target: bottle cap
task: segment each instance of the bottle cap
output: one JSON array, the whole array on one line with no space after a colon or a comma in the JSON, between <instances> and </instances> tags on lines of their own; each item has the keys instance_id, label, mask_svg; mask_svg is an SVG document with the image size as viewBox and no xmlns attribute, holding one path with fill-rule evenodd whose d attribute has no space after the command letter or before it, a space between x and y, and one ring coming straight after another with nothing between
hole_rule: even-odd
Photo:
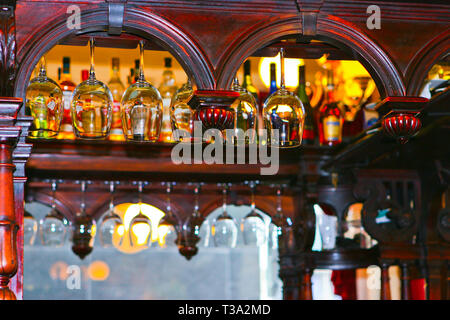
<instances>
[{"instance_id":1,"label":"bottle cap","mask_svg":"<svg viewBox=\"0 0 450 320\"><path fill-rule=\"evenodd\" d=\"M250 60L248 58L244 63L244 74L250 74L251 66Z\"/></svg>"},{"instance_id":2,"label":"bottle cap","mask_svg":"<svg viewBox=\"0 0 450 320\"><path fill-rule=\"evenodd\" d=\"M172 59L170 57L167 57L164 59L165 65L166 68L171 68L172 66Z\"/></svg>"},{"instance_id":3,"label":"bottle cap","mask_svg":"<svg viewBox=\"0 0 450 320\"><path fill-rule=\"evenodd\" d=\"M89 70L84 69L84 70L81 71L81 75L82 81L86 81L89 77Z\"/></svg>"},{"instance_id":4,"label":"bottle cap","mask_svg":"<svg viewBox=\"0 0 450 320\"><path fill-rule=\"evenodd\" d=\"M67 74L70 73L70 57L63 57L63 73Z\"/></svg>"},{"instance_id":5,"label":"bottle cap","mask_svg":"<svg viewBox=\"0 0 450 320\"><path fill-rule=\"evenodd\" d=\"M115 57L113 57L112 60L112 67L115 68L119 68L120 64L120 62L119 58Z\"/></svg>"}]
</instances>

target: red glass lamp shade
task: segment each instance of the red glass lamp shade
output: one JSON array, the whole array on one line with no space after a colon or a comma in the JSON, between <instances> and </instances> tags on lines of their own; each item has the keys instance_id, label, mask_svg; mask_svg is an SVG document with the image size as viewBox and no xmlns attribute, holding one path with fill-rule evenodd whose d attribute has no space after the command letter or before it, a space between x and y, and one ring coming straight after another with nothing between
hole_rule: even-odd
<instances>
[{"instance_id":1,"label":"red glass lamp shade","mask_svg":"<svg viewBox=\"0 0 450 320\"><path fill-rule=\"evenodd\" d=\"M239 92L231 91L207 90L197 90L189 102L190 107L195 110L194 117L195 121L201 121L204 130L213 129L224 130L233 128L234 116L234 111L231 107L232 103L240 96Z\"/></svg>"},{"instance_id":2,"label":"red glass lamp shade","mask_svg":"<svg viewBox=\"0 0 450 320\"><path fill-rule=\"evenodd\" d=\"M420 130L422 124L419 115L429 101L427 98L406 96L390 96L381 101L375 108L380 114L384 116L381 124L384 131L387 135L396 139L399 143L404 144L415 134Z\"/></svg>"},{"instance_id":3,"label":"red glass lamp shade","mask_svg":"<svg viewBox=\"0 0 450 320\"><path fill-rule=\"evenodd\" d=\"M408 141L410 137L417 133L421 126L421 120L414 115L410 113L400 113L398 114L390 115L384 118L382 122L382 126L385 133L390 136L396 139L399 143L404 144Z\"/></svg>"}]
</instances>

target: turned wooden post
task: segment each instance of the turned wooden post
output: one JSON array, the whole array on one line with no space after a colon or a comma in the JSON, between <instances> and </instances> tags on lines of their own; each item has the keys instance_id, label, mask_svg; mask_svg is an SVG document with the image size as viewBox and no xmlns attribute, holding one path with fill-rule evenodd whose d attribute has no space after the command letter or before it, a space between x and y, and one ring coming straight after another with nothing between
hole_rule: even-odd
<instances>
[{"instance_id":1,"label":"turned wooden post","mask_svg":"<svg viewBox=\"0 0 450 320\"><path fill-rule=\"evenodd\" d=\"M385 262L384 262L380 264L381 272L381 285L380 300L391 300L390 284L389 271L389 264Z\"/></svg>"},{"instance_id":2,"label":"turned wooden post","mask_svg":"<svg viewBox=\"0 0 450 320\"><path fill-rule=\"evenodd\" d=\"M312 269L306 267L303 271L302 278L301 287L302 285L301 298L303 300L312 300L312 284L311 280L312 274Z\"/></svg>"},{"instance_id":3,"label":"turned wooden post","mask_svg":"<svg viewBox=\"0 0 450 320\"><path fill-rule=\"evenodd\" d=\"M14 190L13 175L15 167L12 162L12 155L13 147L20 132L20 128L13 127L8 130L0 129L0 255L0 299L5 300L16 300L15 294L10 290L9 285L10 279L16 274L18 266L17 247L16 239L18 228L15 218ZM7 137L1 135L8 131ZM16 132L16 137L13 136Z\"/></svg>"},{"instance_id":4,"label":"turned wooden post","mask_svg":"<svg viewBox=\"0 0 450 320\"><path fill-rule=\"evenodd\" d=\"M404 300L409 300L411 299L410 288L410 283L411 277L409 267L410 269L409 263L405 261L404 261L400 263L401 273L401 299Z\"/></svg>"}]
</instances>

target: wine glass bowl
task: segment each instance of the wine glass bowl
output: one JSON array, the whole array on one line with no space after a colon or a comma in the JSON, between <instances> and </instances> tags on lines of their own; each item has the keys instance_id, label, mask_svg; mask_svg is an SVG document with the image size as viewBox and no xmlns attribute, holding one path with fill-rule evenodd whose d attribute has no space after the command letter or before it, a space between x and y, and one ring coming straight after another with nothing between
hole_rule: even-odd
<instances>
[{"instance_id":1,"label":"wine glass bowl","mask_svg":"<svg viewBox=\"0 0 450 320\"><path fill-rule=\"evenodd\" d=\"M256 133L256 121L258 113L257 108L257 103L254 96L240 85L236 77L231 87L231 90L239 92L240 96L234 101L231 107L234 111L234 126L235 134L238 139L240 138L238 131L242 130L244 134L249 133L250 135L241 136L245 140L237 142L246 144L253 143L255 139Z\"/></svg>"},{"instance_id":2,"label":"wine glass bowl","mask_svg":"<svg viewBox=\"0 0 450 320\"><path fill-rule=\"evenodd\" d=\"M120 217L116 214L110 211L102 220L100 227L99 238L100 236L100 242L103 247L110 247L114 246L114 236L117 232L118 228L123 225Z\"/></svg>"},{"instance_id":3,"label":"wine glass bowl","mask_svg":"<svg viewBox=\"0 0 450 320\"><path fill-rule=\"evenodd\" d=\"M263 118L265 123L265 127L268 131L269 142L273 145L277 145L281 147L292 147L299 146L302 141L305 112L303 105L298 97L291 92L283 88L281 88L268 97L263 106ZM277 135L274 130L279 130Z\"/></svg>"},{"instance_id":4,"label":"wine glass bowl","mask_svg":"<svg viewBox=\"0 0 450 320\"><path fill-rule=\"evenodd\" d=\"M170 115L172 130L174 137L175 141L192 141L193 139L194 122L193 111L187 102L190 100L193 95L193 88L189 79L186 83L177 90L171 102Z\"/></svg>"},{"instance_id":5,"label":"wine glass bowl","mask_svg":"<svg viewBox=\"0 0 450 320\"><path fill-rule=\"evenodd\" d=\"M34 118L29 131L29 136L32 138L52 138L57 136L59 131L63 113L62 106L62 91L58 84L53 80L47 77L44 57L42 59L39 75L31 80L30 81L26 91L26 111Z\"/></svg>"},{"instance_id":6,"label":"wine glass bowl","mask_svg":"<svg viewBox=\"0 0 450 320\"><path fill-rule=\"evenodd\" d=\"M136 141L140 142L145 141L153 142L158 140L160 134L162 121L162 99L160 94L154 86L144 80L145 81L138 81L127 88L122 99L121 109L123 129L127 140Z\"/></svg>"},{"instance_id":7,"label":"wine glass bowl","mask_svg":"<svg viewBox=\"0 0 450 320\"><path fill-rule=\"evenodd\" d=\"M33 245L35 240L38 229L38 224L36 220L28 211L24 211L23 229L24 239L24 241L23 239L25 245Z\"/></svg>"},{"instance_id":8,"label":"wine glass bowl","mask_svg":"<svg viewBox=\"0 0 450 320\"><path fill-rule=\"evenodd\" d=\"M266 243L266 226L263 217L253 210L243 219L241 226L243 234L243 241L246 246L260 246Z\"/></svg>"},{"instance_id":9,"label":"wine glass bowl","mask_svg":"<svg viewBox=\"0 0 450 320\"><path fill-rule=\"evenodd\" d=\"M63 245L65 241L66 229L63 219L60 213L56 209L52 209L40 223L40 233L42 244L45 246L59 247Z\"/></svg>"},{"instance_id":10,"label":"wine glass bowl","mask_svg":"<svg viewBox=\"0 0 450 320\"><path fill-rule=\"evenodd\" d=\"M89 78L89 79L79 84L74 90L71 108L72 121L75 134L78 138L87 139L102 139L107 137L110 131L112 119L112 113L113 97L111 92L105 84L95 79Z\"/></svg>"},{"instance_id":11,"label":"wine glass bowl","mask_svg":"<svg viewBox=\"0 0 450 320\"><path fill-rule=\"evenodd\" d=\"M238 228L233 218L225 212L218 216L214 222L213 231L214 242L216 247L222 247L233 248L236 246L238 234Z\"/></svg>"}]
</instances>

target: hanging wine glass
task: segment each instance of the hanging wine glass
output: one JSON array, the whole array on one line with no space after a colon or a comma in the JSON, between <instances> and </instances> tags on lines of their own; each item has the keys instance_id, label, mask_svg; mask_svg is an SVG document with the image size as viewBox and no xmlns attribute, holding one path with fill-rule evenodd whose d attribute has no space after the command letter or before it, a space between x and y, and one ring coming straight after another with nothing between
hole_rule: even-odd
<instances>
[{"instance_id":1,"label":"hanging wine glass","mask_svg":"<svg viewBox=\"0 0 450 320\"><path fill-rule=\"evenodd\" d=\"M159 92L155 87L145 80L144 73L144 40L139 41L140 55L139 76L136 82L127 88L122 98L121 107L122 122L124 134L127 140L136 141L146 141L153 142L159 139L162 122L162 116L163 112L162 103L162 98Z\"/></svg>"},{"instance_id":2,"label":"hanging wine glass","mask_svg":"<svg viewBox=\"0 0 450 320\"><path fill-rule=\"evenodd\" d=\"M236 143L240 145L245 144L250 144L255 141L256 133L256 127L258 112L257 107L257 103L254 96L240 85L237 77L235 77L231 87L231 91L235 91L240 93L240 95L231 106L235 113L234 120L234 124L233 128L235 137L237 137Z\"/></svg>"},{"instance_id":3,"label":"hanging wine glass","mask_svg":"<svg viewBox=\"0 0 450 320\"><path fill-rule=\"evenodd\" d=\"M76 254L82 259L92 252L95 239L96 229L96 222L90 217L86 214L85 194L86 192L86 181L81 181L81 199L80 210L76 214L72 228L72 251Z\"/></svg>"},{"instance_id":4,"label":"hanging wine glass","mask_svg":"<svg viewBox=\"0 0 450 320\"><path fill-rule=\"evenodd\" d=\"M212 232L214 238L214 242L216 247L225 247L232 248L236 246L238 233L238 228L234 220L227 212L227 201L228 185L224 182L222 191L223 197L223 210L221 214L215 219L213 227Z\"/></svg>"},{"instance_id":5,"label":"hanging wine glass","mask_svg":"<svg viewBox=\"0 0 450 320\"><path fill-rule=\"evenodd\" d=\"M198 245L204 247L208 247L210 242L211 227L209 221L203 218L199 210L199 200L200 184L196 182L194 189L194 210L192 216L194 218L192 219L202 223L196 226L195 234L200 238Z\"/></svg>"},{"instance_id":6,"label":"hanging wine glass","mask_svg":"<svg viewBox=\"0 0 450 320\"><path fill-rule=\"evenodd\" d=\"M41 240L43 245L48 246L59 247L63 245L65 240L66 230L64 219L60 213L56 209L56 202L55 198L56 186L56 181L52 181L52 186L51 184L52 192L52 199L51 210L46 216L40 223L40 232Z\"/></svg>"},{"instance_id":7,"label":"hanging wine glass","mask_svg":"<svg viewBox=\"0 0 450 320\"><path fill-rule=\"evenodd\" d=\"M145 249L151 247L152 241L152 231L151 220L147 216L143 214L142 209L142 198L143 182L139 180L138 185L138 197L139 197L137 205L139 209L139 213L131 220L129 230L129 234L130 242L131 246Z\"/></svg>"},{"instance_id":8,"label":"hanging wine glass","mask_svg":"<svg viewBox=\"0 0 450 320\"><path fill-rule=\"evenodd\" d=\"M114 246L115 237L119 237L119 240L117 246L120 246L123 238L123 233L118 232L119 228L123 228L122 218L114 212L114 193L115 185L113 181L109 182L110 190L110 200L109 209L107 213L103 218L100 227L100 231L99 235L100 241L102 247L110 247Z\"/></svg>"},{"instance_id":9,"label":"hanging wine glass","mask_svg":"<svg viewBox=\"0 0 450 320\"><path fill-rule=\"evenodd\" d=\"M251 212L245 216L241 224L241 230L243 233L243 238L245 246L259 246L263 245L266 241L266 227L264 219L261 215L256 212L255 207L254 191L255 187L255 182L251 181L249 185L251 189Z\"/></svg>"},{"instance_id":10,"label":"hanging wine glass","mask_svg":"<svg viewBox=\"0 0 450 320\"><path fill-rule=\"evenodd\" d=\"M170 115L172 130L174 137L174 141L184 141L188 142L194 140L194 112L188 104L188 102L193 95L194 91L192 85L191 80L188 78L187 82L180 87L176 92L171 101Z\"/></svg>"},{"instance_id":11,"label":"hanging wine glass","mask_svg":"<svg viewBox=\"0 0 450 320\"><path fill-rule=\"evenodd\" d=\"M272 220L269 226L269 233L268 244L269 248L273 249L277 249L278 247L278 239L282 234L282 229L284 221L285 220L282 211L281 190L281 186L277 186L276 197L276 213L272 219Z\"/></svg>"},{"instance_id":12,"label":"hanging wine glass","mask_svg":"<svg viewBox=\"0 0 450 320\"><path fill-rule=\"evenodd\" d=\"M172 211L170 195L172 190L172 183L170 182L165 183L166 187L166 212L164 217L162 218L158 227L158 238L159 244L161 248L174 247L176 246L177 234L174 224L176 220L173 215Z\"/></svg>"},{"instance_id":13,"label":"hanging wine glass","mask_svg":"<svg viewBox=\"0 0 450 320\"><path fill-rule=\"evenodd\" d=\"M29 84L26 91L26 112L34 118L29 131L29 136L33 138L49 138L56 137L59 131L63 112L62 107L62 91L58 84L53 80L47 77L45 56L43 56L40 61L40 67L38 76L30 80Z\"/></svg>"},{"instance_id":14,"label":"hanging wine glass","mask_svg":"<svg viewBox=\"0 0 450 320\"><path fill-rule=\"evenodd\" d=\"M38 224L35 218L29 212L25 210L24 213L23 227L24 237L24 245L33 245L35 240L38 229Z\"/></svg>"},{"instance_id":15,"label":"hanging wine glass","mask_svg":"<svg viewBox=\"0 0 450 320\"><path fill-rule=\"evenodd\" d=\"M113 97L109 88L102 82L96 79L94 67L94 39L90 38L89 44L90 48L90 69L89 78L78 85L74 90L71 108L72 121L75 134L78 138L87 139L100 139L105 138L109 135L112 121L112 113Z\"/></svg>"},{"instance_id":16,"label":"hanging wine glass","mask_svg":"<svg viewBox=\"0 0 450 320\"><path fill-rule=\"evenodd\" d=\"M301 101L296 95L285 88L284 65L284 49L280 48L281 70L281 81L280 88L267 98L263 107L263 116L266 130L268 131L268 141L273 145L277 145L281 147L290 147L299 146L302 140L305 111Z\"/></svg>"}]
</instances>

